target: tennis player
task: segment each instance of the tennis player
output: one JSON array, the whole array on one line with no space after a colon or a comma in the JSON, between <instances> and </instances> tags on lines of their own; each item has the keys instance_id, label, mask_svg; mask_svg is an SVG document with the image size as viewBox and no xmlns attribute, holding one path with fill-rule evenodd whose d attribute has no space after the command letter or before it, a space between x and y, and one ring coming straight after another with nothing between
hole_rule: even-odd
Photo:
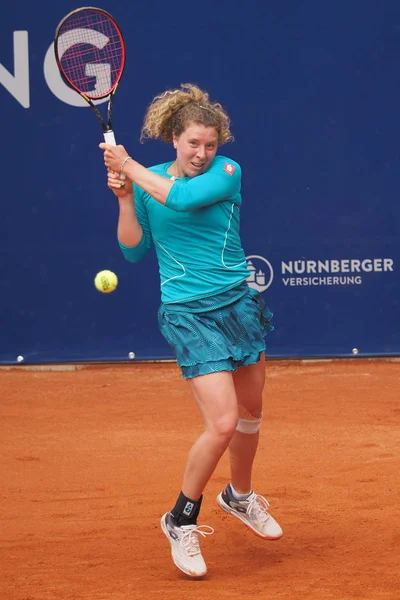
<instances>
[{"instance_id":1,"label":"tennis player","mask_svg":"<svg viewBox=\"0 0 400 600\"><path fill-rule=\"evenodd\" d=\"M100 144L108 172L108 186L119 199L118 241L125 258L133 262L141 261L154 241L158 259L161 283L161 304L158 315L160 330L172 348L183 376L187 381L204 421L204 430L189 451L180 492L172 509L161 517L162 530L170 542L172 555L175 565L189 576L201 577L208 571L199 546L199 537L212 533L213 528L197 524L204 490L225 450L229 447L231 480L217 498L220 508L239 519L261 538L274 540L281 537L282 529L269 513L267 500L252 490L252 468L258 445L262 413L262 394L265 381L265 335L272 329L271 314L259 293L246 284L249 273L239 233L241 199L241 167L236 161L216 153L221 145L232 140L229 117L219 103L210 101L208 93L191 84L182 84L180 89L169 90L154 98L145 115L141 139L151 138L174 144L176 159L147 169L129 156L123 146ZM121 182L121 172L127 177Z\"/></svg>"}]
</instances>

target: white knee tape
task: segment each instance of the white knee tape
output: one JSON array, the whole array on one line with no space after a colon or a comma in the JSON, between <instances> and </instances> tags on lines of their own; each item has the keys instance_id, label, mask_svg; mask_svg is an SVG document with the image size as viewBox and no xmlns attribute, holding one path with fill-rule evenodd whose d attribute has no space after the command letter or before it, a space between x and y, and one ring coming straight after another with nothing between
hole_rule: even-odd
<instances>
[{"instance_id":1,"label":"white knee tape","mask_svg":"<svg viewBox=\"0 0 400 600\"><path fill-rule=\"evenodd\" d=\"M240 411L241 406L239 409L239 416L245 412L245 418L242 416L239 417L237 428L236 428L239 432L247 434L254 434L259 431L261 422L263 417L262 413L258 418L252 416L246 409Z\"/></svg>"}]
</instances>

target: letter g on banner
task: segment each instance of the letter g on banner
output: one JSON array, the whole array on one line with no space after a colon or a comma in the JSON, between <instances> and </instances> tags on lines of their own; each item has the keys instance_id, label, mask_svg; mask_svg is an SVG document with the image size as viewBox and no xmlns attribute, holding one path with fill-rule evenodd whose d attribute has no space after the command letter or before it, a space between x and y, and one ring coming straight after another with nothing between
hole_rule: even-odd
<instances>
[{"instance_id":1,"label":"letter g on banner","mask_svg":"<svg viewBox=\"0 0 400 600\"><path fill-rule=\"evenodd\" d=\"M77 107L87 107L88 103L84 100L73 90L66 85L61 76L55 60L53 43L47 51L44 62L44 76L48 86L54 95L60 100L67 104ZM100 32L94 30L80 29L76 29L71 32L67 32L60 37L63 49L61 57L68 50L77 43L88 44L90 39L90 44L94 44L100 50L104 48L109 41L109 38ZM104 79L104 69L110 74L110 67L106 62L100 65L96 65L88 63L85 67L85 73L89 78L101 73ZM94 101L94 104L100 104L108 100L105 98L100 100ZM95 87L98 94L99 92L96 81ZM73 38L70 34L73 33Z\"/></svg>"},{"instance_id":2,"label":"letter g on banner","mask_svg":"<svg viewBox=\"0 0 400 600\"><path fill-rule=\"evenodd\" d=\"M262 292L269 288L273 281L274 275L273 268L270 262L262 256L256 255L250 255L246 257L247 263L247 267L250 273L247 279L248 285L261 293Z\"/></svg>"}]
</instances>

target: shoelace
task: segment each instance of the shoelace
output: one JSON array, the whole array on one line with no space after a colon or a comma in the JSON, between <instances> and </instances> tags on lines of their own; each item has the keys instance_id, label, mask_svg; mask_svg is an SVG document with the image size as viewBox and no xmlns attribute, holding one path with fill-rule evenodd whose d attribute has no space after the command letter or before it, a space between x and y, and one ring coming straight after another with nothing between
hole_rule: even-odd
<instances>
[{"instance_id":1,"label":"shoelace","mask_svg":"<svg viewBox=\"0 0 400 600\"><path fill-rule=\"evenodd\" d=\"M181 545L186 548L186 551L189 556L194 556L200 554L200 549L199 542L197 533L205 537L214 533L214 529L212 527L205 525L201 525L189 530L183 534L180 540Z\"/></svg>"},{"instance_id":2,"label":"shoelace","mask_svg":"<svg viewBox=\"0 0 400 600\"><path fill-rule=\"evenodd\" d=\"M247 513L250 517L252 512L254 512L254 515L257 520L263 522L267 522L270 517L267 511L270 505L267 499L260 495L254 494L254 495L249 502L247 509Z\"/></svg>"}]
</instances>

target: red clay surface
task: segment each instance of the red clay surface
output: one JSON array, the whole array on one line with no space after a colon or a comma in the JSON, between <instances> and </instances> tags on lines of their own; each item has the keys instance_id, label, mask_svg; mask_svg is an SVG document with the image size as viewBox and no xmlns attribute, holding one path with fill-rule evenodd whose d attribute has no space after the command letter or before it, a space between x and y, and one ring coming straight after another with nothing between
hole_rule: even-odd
<instances>
[{"instance_id":1,"label":"red clay surface","mask_svg":"<svg viewBox=\"0 0 400 600\"><path fill-rule=\"evenodd\" d=\"M161 514L172 507L180 487L186 453L200 431L202 421L175 364L138 364L92 367L70 371L0 370L0 457L1 469L0 512L0 600L111 600L159 599L218 600L222 599L393 600L400 599L400 362L353 360L303 364L299 362L267 362L268 381L261 442L254 475L255 490L269 499L272 513L282 526L285 534L278 542L265 541L251 534L238 520L220 511L214 499L229 479L228 459L224 456L206 490L200 522L214 527L216 533L201 542L209 570L204 580L188 580L171 562L169 544L158 526Z\"/></svg>"}]
</instances>

